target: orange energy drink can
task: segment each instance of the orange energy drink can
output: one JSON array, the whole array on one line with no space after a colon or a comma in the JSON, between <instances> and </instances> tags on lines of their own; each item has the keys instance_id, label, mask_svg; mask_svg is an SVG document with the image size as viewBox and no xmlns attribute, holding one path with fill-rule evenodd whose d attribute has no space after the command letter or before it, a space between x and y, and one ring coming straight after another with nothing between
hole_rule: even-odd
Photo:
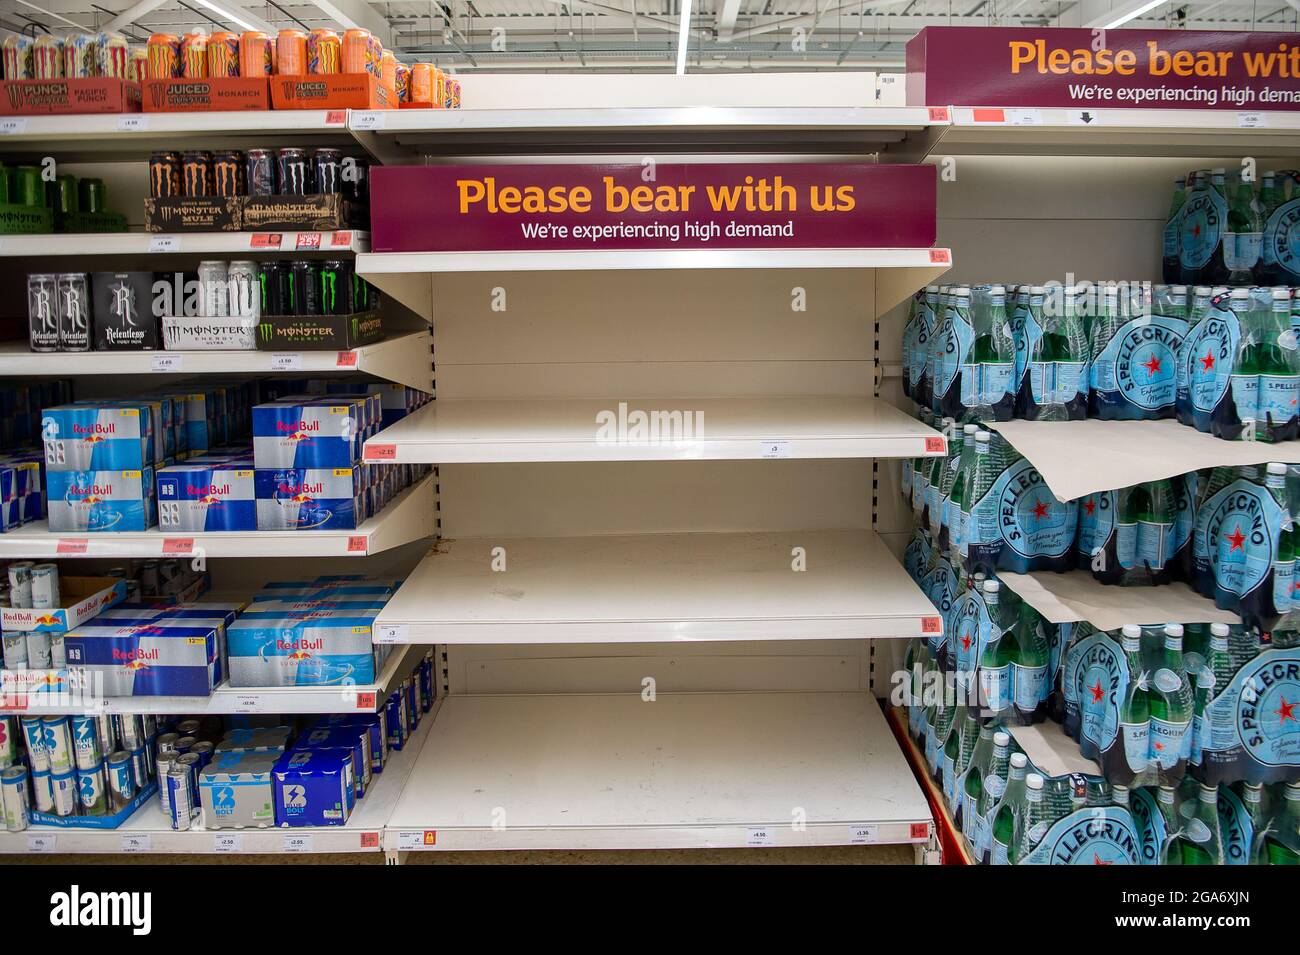
<instances>
[{"instance_id":1,"label":"orange energy drink can","mask_svg":"<svg viewBox=\"0 0 1300 955\"><path fill-rule=\"evenodd\" d=\"M365 29L349 29L344 32L342 40L342 72L350 74L369 72L368 60L370 56L370 46L371 34Z\"/></svg>"},{"instance_id":2,"label":"orange energy drink can","mask_svg":"<svg viewBox=\"0 0 1300 955\"><path fill-rule=\"evenodd\" d=\"M140 82L149 78L148 65L148 53L146 49L133 48L129 51L126 77L129 81Z\"/></svg>"},{"instance_id":3,"label":"orange energy drink can","mask_svg":"<svg viewBox=\"0 0 1300 955\"><path fill-rule=\"evenodd\" d=\"M335 31L324 29L313 29L308 37L307 48L308 73L315 75L331 75L340 73L342 65L342 41Z\"/></svg>"},{"instance_id":4,"label":"orange energy drink can","mask_svg":"<svg viewBox=\"0 0 1300 955\"><path fill-rule=\"evenodd\" d=\"M394 89L398 102L410 102L410 68L405 64L398 62L395 67L394 74Z\"/></svg>"},{"instance_id":5,"label":"orange energy drink can","mask_svg":"<svg viewBox=\"0 0 1300 955\"><path fill-rule=\"evenodd\" d=\"M188 79L205 78L208 74L208 51L209 39L207 35L202 33L188 33L182 37L180 46L181 76Z\"/></svg>"},{"instance_id":6,"label":"orange energy drink can","mask_svg":"<svg viewBox=\"0 0 1300 955\"><path fill-rule=\"evenodd\" d=\"M396 74L397 60L395 55L390 50L383 50L381 56L381 67L380 78L381 84L391 90L395 90L396 86Z\"/></svg>"},{"instance_id":7,"label":"orange energy drink can","mask_svg":"<svg viewBox=\"0 0 1300 955\"><path fill-rule=\"evenodd\" d=\"M427 105L432 105L434 101L436 79L434 66L428 63L415 63L410 67L409 88L409 101Z\"/></svg>"},{"instance_id":8,"label":"orange energy drink can","mask_svg":"<svg viewBox=\"0 0 1300 955\"><path fill-rule=\"evenodd\" d=\"M300 30L292 29L279 30L276 41L277 72L282 75L306 75L308 59L307 51L308 41L307 34Z\"/></svg>"},{"instance_id":9,"label":"orange energy drink can","mask_svg":"<svg viewBox=\"0 0 1300 955\"><path fill-rule=\"evenodd\" d=\"M435 68L435 82L433 106L440 109L447 107L447 102L449 98L449 90L450 78L449 74L439 68Z\"/></svg>"},{"instance_id":10,"label":"orange energy drink can","mask_svg":"<svg viewBox=\"0 0 1300 955\"><path fill-rule=\"evenodd\" d=\"M461 109L461 85L458 79L451 79L452 90L451 103L450 109Z\"/></svg>"},{"instance_id":11,"label":"orange energy drink can","mask_svg":"<svg viewBox=\"0 0 1300 955\"><path fill-rule=\"evenodd\" d=\"M239 39L233 32L213 32L208 41L208 76L213 77L238 77L240 73L240 56Z\"/></svg>"},{"instance_id":12,"label":"orange energy drink can","mask_svg":"<svg viewBox=\"0 0 1300 955\"><path fill-rule=\"evenodd\" d=\"M246 31L239 37L239 75L245 77L253 77L269 75L274 72L274 45L271 39L266 33L258 31Z\"/></svg>"},{"instance_id":13,"label":"orange energy drink can","mask_svg":"<svg viewBox=\"0 0 1300 955\"><path fill-rule=\"evenodd\" d=\"M381 77L382 59L384 49L380 40L371 33L368 43L367 69L377 78Z\"/></svg>"},{"instance_id":14,"label":"orange energy drink can","mask_svg":"<svg viewBox=\"0 0 1300 955\"><path fill-rule=\"evenodd\" d=\"M147 43L146 52L148 65L147 79L169 79L181 76L180 46L182 41L177 36L163 33L154 33Z\"/></svg>"}]
</instances>

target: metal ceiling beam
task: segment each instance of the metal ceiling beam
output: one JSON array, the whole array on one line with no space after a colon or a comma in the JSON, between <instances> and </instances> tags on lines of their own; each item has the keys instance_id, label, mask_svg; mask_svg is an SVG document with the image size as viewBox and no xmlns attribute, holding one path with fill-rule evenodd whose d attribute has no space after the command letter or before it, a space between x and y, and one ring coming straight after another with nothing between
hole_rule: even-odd
<instances>
[{"instance_id":1,"label":"metal ceiling beam","mask_svg":"<svg viewBox=\"0 0 1300 955\"><path fill-rule=\"evenodd\" d=\"M680 29L678 19L667 19L644 14L635 14L627 10L591 0L547 0L547 2L570 8L587 10L600 14L602 19L606 16L619 18L620 22L645 28L669 31L675 33ZM510 18L499 18L502 24L517 24L526 18L508 17ZM701 33L698 29L692 33Z\"/></svg>"},{"instance_id":2,"label":"metal ceiling beam","mask_svg":"<svg viewBox=\"0 0 1300 955\"><path fill-rule=\"evenodd\" d=\"M310 0L327 18L334 21L344 28L358 28L365 29L378 38L386 48L392 45L393 33L387 21L367 0Z\"/></svg>"},{"instance_id":3,"label":"metal ceiling beam","mask_svg":"<svg viewBox=\"0 0 1300 955\"><path fill-rule=\"evenodd\" d=\"M732 33L729 38L718 37L721 40L737 41L772 32L805 27L811 30L824 16L846 10L858 10L862 8L861 0L843 4L823 9L813 13L775 20L753 26L741 31ZM909 5L915 0L875 0L868 5L874 10L883 7ZM941 20L946 24L954 24L957 18L946 17ZM976 18L980 23L986 22L984 17ZM927 22L933 22L933 18L926 17Z\"/></svg>"},{"instance_id":4,"label":"metal ceiling beam","mask_svg":"<svg viewBox=\"0 0 1300 955\"><path fill-rule=\"evenodd\" d=\"M718 15L717 28L719 38L730 40L743 0L723 0L722 8Z\"/></svg>"},{"instance_id":5,"label":"metal ceiling beam","mask_svg":"<svg viewBox=\"0 0 1300 955\"><path fill-rule=\"evenodd\" d=\"M169 0L140 0L119 13L106 23L103 28L105 32L117 32L160 7Z\"/></svg>"}]
</instances>

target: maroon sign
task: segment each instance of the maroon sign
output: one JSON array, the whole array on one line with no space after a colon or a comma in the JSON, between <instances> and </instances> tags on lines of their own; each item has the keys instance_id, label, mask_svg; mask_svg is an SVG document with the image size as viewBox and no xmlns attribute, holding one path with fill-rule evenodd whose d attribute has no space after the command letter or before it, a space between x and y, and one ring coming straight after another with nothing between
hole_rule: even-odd
<instances>
[{"instance_id":1,"label":"maroon sign","mask_svg":"<svg viewBox=\"0 0 1300 955\"><path fill-rule=\"evenodd\" d=\"M953 27L925 27L906 47L908 104L916 106L971 106L1201 109L1294 111L1300 108L1300 49L1294 33L1279 33Z\"/></svg>"},{"instance_id":2,"label":"maroon sign","mask_svg":"<svg viewBox=\"0 0 1300 955\"><path fill-rule=\"evenodd\" d=\"M714 164L659 163L654 165L620 164L405 166L374 168L371 190L372 250L379 252L416 251L510 251L634 249L929 247L936 235L936 171L932 165L750 163Z\"/></svg>"}]
</instances>

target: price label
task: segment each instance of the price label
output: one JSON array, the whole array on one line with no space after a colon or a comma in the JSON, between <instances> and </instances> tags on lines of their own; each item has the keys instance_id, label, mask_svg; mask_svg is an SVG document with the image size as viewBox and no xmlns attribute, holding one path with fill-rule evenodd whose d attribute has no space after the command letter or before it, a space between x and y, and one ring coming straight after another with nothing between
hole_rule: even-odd
<instances>
[{"instance_id":1,"label":"price label","mask_svg":"<svg viewBox=\"0 0 1300 955\"><path fill-rule=\"evenodd\" d=\"M283 372L301 370L303 365L303 357L301 353L272 353L270 360L270 367L272 371Z\"/></svg>"},{"instance_id":2,"label":"price label","mask_svg":"<svg viewBox=\"0 0 1300 955\"><path fill-rule=\"evenodd\" d=\"M219 833L214 835L213 848L214 853L239 853L243 851L243 833Z\"/></svg>"},{"instance_id":3,"label":"price label","mask_svg":"<svg viewBox=\"0 0 1300 955\"><path fill-rule=\"evenodd\" d=\"M1268 125L1266 114L1258 112L1239 112L1237 115L1237 125L1241 128L1263 128Z\"/></svg>"},{"instance_id":4,"label":"price label","mask_svg":"<svg viewBox=\"0 0 1300 955\"><path fill-rule=\"evenodd\" d=\"M148 117L145 115L124 115L118 118L117 127L118 130L124 132L140 132L148 129Z\"/></svg>"},{"instance_id":5,"label":"price label","mask_svg":"<svg viewBox=\"0 0 1300 955\"><path fill-rule=\"evenodd\" d=\"M848 833L848 842L853 845L868 844L875 844L878 840L878 827L873 824L858 824L849 826Z\"/></svg>"},{"instance_id":6,"label":"price label","mask_svg":"<svg viewBox=\"0 0 1300 955\"><path fill-rule=\"evenodd\" d=\"M194 538L164 538L162 544L161 552L163 556L185 556L191 554L193 550Z\"/></svg>"},{"instance_id":7,"label":"price label","mask_svg":"<svg viewBox=\"0 0 1300 955\"><path fill-rule=\"evenodd\" d=\"M240 694L235 697L233 704L234 713L243 714L266 712L263 695L258 694Z\"/></svg>"},{"instance_id":8,"label":"price label","mask_svg":"<svg viewBox=\"0 0 1300 955\"><path fill-rule=\"evenodd\" d=\"M250 238L250 248L257 249L279 249L282 243L283 234L277 233L254 233Z\"/></svg>"},{"instance_id":9,"label":"price label","mask_svg":"<svg viewBox=\"0 0 1300 955\"><path fill-rule=\"evenodd\" d=\"M353 231L337 231L332 234L330 242L331 246L335 248L346 248L351 246L353 239Z\"/></svg>"},{"instance_id":10,"label":"price label","mask_svg":"<svg viewBox=\"0 0 1300 955\"><path fill-rule=\"evenodd\" d=\"M150 237L148 249L149 253L174 253L180 251L181 246L180 237L176 235L154 235Z\"/></svg>"},{"instance_id":11,"label":"price label","mask_svg":"<svg viewBox=\"0 0 1300 955\"><path fill-rule=\"evenodd\" d=\"M1010 125L1017 126L1040 125L1044 122L1040 109L1007 109L1006 114L1006 120Z\"/></svg>"},{"instance_id":12,"label":"price label","mask_svg":"<svg viewBox=\"0 0 1300 955\"><path fill-rule=\"evenodd\" d=\"M0 135L19 135L25 132L27 127L27 119L24 117L7 117L0 120Z\"/></svg>"},{"instance_id":13,"label":"price label","mask_svg":"<svg viewBox=\"0 0 1300 955\"><path fill-rule=\"evenodd\" d=\"M943 453L945 450L945 440L940 437L925 437L925 450L926 454Z\"/></svg>"},{"instance_id":14,"label":"price label","mask_svg":"<svg viewBox=\"0 0 1300 955\"><path fill-rule=\"evenodd\" d=\"M346 122L346 110L330 110L326 112L325 125L329 126L338 125L344 125Z\"/></svg>"},{"instance_id":15,"label":"price label","mask_svg":"<svg viewBox=\"0 0 1300 955\"><path fill-rule=\"evenodd\" d=\"M150 833L142 834L122 834L121 839L121 851L125 853L147 853L152 851L152 838Z\"/></svg>"},{"instance_id":16,"label":"price label","mask_svg":"<svg viewBox=\"0 0 1300 955\"><path fill-rule=\"evenodd\" d=\"M368 553L368 541L366 535L354 535L348 537L347 550L350 553Z\"/></svg>"},{"instance_id":17,"label":"price label","mask_svg":"<svg viewBox=\"0 0 1300 955\"><path fill-rule=\"evenodd\" d=\"M353 111L351 118L351 128L355 130L374 130L384 128L384 113L380 111Z\"/></svg>"},{"instance_id":18,"label":"price label","mask_svg":"<svg viewBox=\"0 0 1300 955\"><path fill-rule=\"evenodd\" d=\"M313 851L313 836L310 834L287 834L284 836L283 847L284 851L290 853L309 853Z\"/></svg>"},{"instance_id":19,"label":"price label","mask_svg":"<svg viewBox=\"0 0 1300 955\"><path fill-rule=\"evenodd\" d=\"M929 259L932 264L951 264L951 254L949 249L929 249Z\"/></svg>"},{"instance_id":20,"label":"price label","mask_svg":"<svg viewBox=\"0 0 1300 955\"><path fill-rule=\"evenodd\" d=\"M87 553L88 545L88 539L80 538L82 539L59 539L56 545L56 555L83 555Z\"/></svg>"},{"instance_id":21,"label":"price label","mask_svg":"<svg viewBox=\"0 0 1300 955\"><path fill-rule=\"evenodd\" d=\"M771 827L749 827L746 831L746 846L769 846L774 844L774 837Z\"/></svg>"},{"instance_id":22,"label":"price label","mask_svg":"<svg viewBox=\"0 0 1300 955\"><path fill-rule=\"evenodd\" d=\"M789 458L792 456L790 441L764 441L760 447L760 457L766 459Z\"/></svg>"},{"instance_id":23,"label":"price label","mask_svg":"<svg viewBox=\"0 0 1300 955\"><path fill-rule=\"evenodd\" d=\"M183 367L183 356L176 354L158 354L151 357L151 371L155 373L171 373L180 372Z\"/></svg>"},{"instance_id":24,"label":"price label","mask_svg":"<svg viewBox=\"0 0 1300 955\"><path fill-rule=\"evenodd\" d=\"M1000 108L976 108L972 110L972 122L977 123L1004 124L1007 120L1006 115L1006 111Z\"/></svg>"},{"instance_id":25,"label":"price label","mask_svg":"<svg viewBox=\"0 0 1300 955\"><path fill-rule=\"evenodd\" d=\"M928 840L930 835L930 827L928 823L912 823L910 829L910 838L914 840Z\"/></svg>"},{"instance_id":26,"label":"price label","mask_svg":"<svg viewBox=\"0 0 1300 955\"><path fill-rule=\"evenodd\" d=\"M929 120L932 122L946 122L950 121L949 111L947 107L929 107Z\"/></svg>"},{"instance_id":27,"label":"price label","mask_svg":"<svg viewBox=\"0 0 1300 955\"><path fill-rule=\"evenodd\" d=\"M355 368L357 364L358 358L356 351L342 351L337 353L336 360L336 367L345 368Z\"/></svg>"},{"instance_id":28,"label":"price label","mask_svg":"<svg viewBox=\"0 0 1300 955\"><path fill-rule=\"evenodd\" d=\"M28 852L35 853L53 853L57 851L57 835L48 833L37 834L35 833L29 833L27 839Z\"/></svg>"},{"instance_id":29,"label":"price label","mask_svg":"<svg viewBox=\"0 0 1300 955\"><path fill-rule=\"evenodd\" d=\"M941 617L935 616L922 617L921 626L922 633L927 634L937 634L942 633L942 621Z\"/></svg>"},{"instance_id":30,"label":"price label","mask_svg":"<svg viewBox=\"0 0 1300 955\"><path fill-rule=\"evenodd\" d=\"M320 249L321 245L321 233L317 232L304 232L296 235L295 249L304 250Z\"/></svg>"},{"instance_id":31,"label":"price label","mask_svg":"<svg viewBox=\"0 0 1300 955\"><path fill-rule=\"evenodd\" d=\"M418 830L408 831L404 830L398 832L398 850L403 851L416 850L436 845L436 830Z\"/></svg>"},{"instance_id":32,"label":"price label","mask_svg":"<svg viewBox=\"0 0 1300 955\"><path fill-rule=\"evenodd\" d=\"M408 642L408 625L378 624L374 630L374 642L378 644L404 644Z\"/></svg>"},{"instance_id":33,"label":"price label","mask_svg":"<svg viewBox=\"0 0 1300 955\"><path fill-rule=\"evenodd\" d=\"M378 849L380 845L380 834L377 832L362 832L360 835L360 847L363 849Z\"/></svg>"},{"instance_id":34,"label":"price label","mask_svg":"<svg viewBox=\"0 0 1300 955\"><path fill-rule=\"evenodd\" d=\"M396 460L396 446L392 444L373 444L367 443L364 447L364 456L365 460L388 461Z\"/></svg>"},{"instance_id":35,"label":"price label","mask_svg":"<svg viewBox=\"0 0 1300 955\"><path fill-rule=\"evenodd\" d=\"M377 707L377 694L373 691L367 691L356 693L356 709L373 712Z\"/></svg>"}]
</instances>

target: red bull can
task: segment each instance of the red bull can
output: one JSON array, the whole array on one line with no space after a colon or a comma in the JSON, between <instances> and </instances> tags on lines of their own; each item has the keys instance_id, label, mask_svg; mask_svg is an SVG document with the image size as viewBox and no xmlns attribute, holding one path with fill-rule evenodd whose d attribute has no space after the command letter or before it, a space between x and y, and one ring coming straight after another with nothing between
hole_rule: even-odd
<instances>
[{"instance_id":1,"label":"red bull can","mask_svg":"<svg viewBox=\"0 0 1300 955\"><path fill-rule=\"evenodd\" d=\"M32 609L51 609L60 607L60 597L59 578L57 565L50 563L42 563L32 566ZM83 282L86 276L82 275Z\"/></svg>"},{"instance_id":2,"label":"red bull can","mask_svg":"<svg viewBox=\"0 0 1300 955\"><path fill-rule=\"evenodd\" d=\"M90 78L98 75L99 65L99 45L95 36L88 34L75 34L65 37L63 44L63 75L67 78Z\"/></svg>"},{"instance_id":3,"label":"red bull can","mask_svg":"<svg viewBox=\"0 0 1300 955\"><path fill-rule=\"evenodd\" d=\"M307 55L308 73L316 75L331 75L340 73L342 66L342 41L335 31L323 29L315 29L310 32L307 41Z\"/></svg>"},{"instance_id":4,"label":"red bull can","mask_svg":"<svg viewBox=\"0 0 1300 955\"><path fill-rule=\"evenodd\" d=\"M136 790L140 789L146 784L151 775L149 763L149 755L151 751L147 746L129 751L133 779Z\"/></svg>"},{"instance_id":5,"label":"red bull can","mask_svg":"<svg viewBox=\"0 0 1300 955\"><path fill-rule=\"evenodd\" d=\"M174 744L173 749L179 756L188 755L194 745L198 742L197 738L190 736L184 736L177 739Z\"/></svg>"},{"instance_id":6,"label":"red bull can","mask_svg":"<svg viewBox=\"0 0 1300 955\"><path fill-rule=\"evenodd\" d=\"M208 75L208 51L209 39L207 35L202 33L187 33L180 40L180 77L191 79L204 78Z\"/></svg>"},{"instance_id":7,"label":"red bull can","mask_svg":"<svg viewBox=\"0 0 1300 955\"><path fill-rule=\"evenodd\" d=\"M13 832L28 829L30 808L28 792L28 770L21 766L12 766L0 773L0 812L3 816L5 830Z\"/></svg>"},{"instance_id":8,"label":"red bull can","mask_svg":"<svg viewBox=\"0 0 1300 955\"><path fill-rule=\"evenodd\" d=\"M181 77L181 39L175 35L163 33L154 33L150 38L146 46L147 68L147 76L151 79L167 79Z\"/></svg>"},{"instance_id":9,"label":"red bull can","mask_svg":"<svg viewBox=\"0 0 1300 955\"><path fill-rule=\"evenodd\" d=\"M208 75L213 78L226 77L238 77L240 73L240 54L239 37L231 32L219 31L211 34L208 40L207 52L208 64Z\"/></svg>"},{"instance_id":10,"label":"red bull can","mask_svg":"<svg viewBox=\"0 0 1300 955\"><path fill-rule=\"evenodd\" d=\"M35 39L32 50L32 78L45 80L62 78L64 74L64 57L62 45L59 40L47 34L42 34Z\"/></svg>"},{"instance_id":11,"label":"red bull can","mask_svg":"<svg viewBox=\"0 0 1300 955\"><path fill-rule=\"evenodd\" d=\"M6 36L2 43L3 59L3 78L8 80L34 79L32 57L34 42L32 38L17 34Z\"/></svg>"},{"instance_id":12,"label":"red bull can","mask_svg":"<svg viewBox=\"0 0 1300 955\"><path fill-rule=\"evenodd\" d=\"M211 763L215 749L215 744L209 741L200 741L192 747L190 753L198 757L197 769L196 772L201 772L207 765Z\"/></svg>"},{"instance_id":13,"label":"red bull can","mask_svg":"<svg viewBox=\"0 0 1300 955\"><path fill-rule=\"evenodd\" d=\"M158 780L159 802L165 819L170 815L170 804L168 788L166 784L166 778L173 767L178 754L171 751L159 749L156 754L156 775Z\"/></svg>"},{"instance_id":14,"label":"red bull can","mask_svg":"<svg viewBox=\"0 0 1300 955\"><path fill-rule=\"evenodd\" d=\"M106 764L109 804L113 813L126 807L134 797L137 788L132 766L132 758L127 752L119 750L109 756Z\"/></svg>"},{"instance_id":15,"label":"red bull can","mask_svg":"<svg viewBox=\"0 0 1300 955\"><path fill-rule=\"evenodd\" d=\"M108 814L108 801L106 779L102 760L89 769L76 769L80 811L80 815L100 816Z\"/></svg>"},{"instance_id":16,"label":"red bull can","mask_svg":"<svg viewBox=\"0 0 1300 955\"><path fill-rule=\"evenodd\" d=\"M130 57L129 45L125 37L116 33L100 33L95 37L98 76L124 79L128 78L128 69Z\"/></svg>"},{"instance_id":17,"label":"red bull can","mask_svg":"<svg viewBox=\"0 0 1300 955\"><path fill-rule=\"evenodd\" d=\"M194 802L192 798L190 780L191 770L177 758L170 766L165 777L160 780L160 792L166 791L166 808L172 829L182 831L190 829L193 814Z\"/></svg>"}]
</instances>

